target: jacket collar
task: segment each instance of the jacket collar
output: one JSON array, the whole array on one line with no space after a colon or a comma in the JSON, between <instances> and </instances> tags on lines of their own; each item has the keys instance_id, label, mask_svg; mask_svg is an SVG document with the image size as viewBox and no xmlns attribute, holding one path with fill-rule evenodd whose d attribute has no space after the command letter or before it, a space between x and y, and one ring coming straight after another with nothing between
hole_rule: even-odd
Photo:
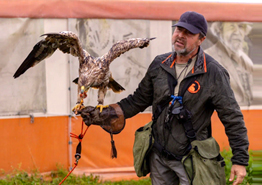
<instances>
[{"instance_id":1,"label":"jacket collar","mask_svg":"<svg viewBox=\"0 0 262 185\"><path fill-rule=\"evenodd\" d=\"M186 78L192 76L205 73L207 72L206 61L205 53L201 47L199 47L199 49L196 61L194 66L192 70L187 74ZM165 60L164 59L160 65L161 67L169 73L175 78L176 78L176 70L174 70L175 59L177 54L174 52L173 51Z\"/></svg>"}]
</instances>

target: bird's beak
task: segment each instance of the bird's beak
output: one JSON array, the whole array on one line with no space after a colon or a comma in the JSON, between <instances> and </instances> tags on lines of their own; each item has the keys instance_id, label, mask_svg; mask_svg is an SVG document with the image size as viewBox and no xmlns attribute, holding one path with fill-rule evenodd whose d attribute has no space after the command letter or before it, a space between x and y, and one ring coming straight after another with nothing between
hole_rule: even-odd
<instances>
[{"instance_id":1,"label":"bird's beak","mask_svg":"<svg viewBox=\"0 0 262 185\"><path fill-rule=\"evenodd\" d=\"M85 90L85 87L83 86L81 86L81 93L83 94Z\"/></svg>"}]
</instances>

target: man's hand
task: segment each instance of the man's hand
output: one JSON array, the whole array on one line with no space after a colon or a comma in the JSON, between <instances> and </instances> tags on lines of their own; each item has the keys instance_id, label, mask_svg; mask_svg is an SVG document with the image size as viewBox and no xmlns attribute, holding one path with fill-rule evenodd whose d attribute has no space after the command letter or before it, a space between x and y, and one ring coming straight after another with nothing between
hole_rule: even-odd
<instances>
[{"instance_id":1,"label":"man's hand","mask_svg":"<svg viewBox=\"0 0 262 185\"><path fill-rule=\"evenodd\" d=\"M92 106L88 106L84 108L79 112L81 112L81 116L86 125L91 125L91 124L95 125L99 125L101 126L106 125L110 125L111 119L118 118L118 117L115 111L112 107L104 108L102 112L100 113L99 109L96 108Z\"/></svg>"},{"instance_id":2,"label":"man's hand","mask_svg":"<svg viewBox=\"0 0 262 185\"><path fill-rule=\"evenodd\" d=\"M104 108L102 112L100 112L100 110L94 107L90 106L88 106L84 108L79 112L81 112L81 116L83 119L83 120L87 126L92 125L98 125L108 132L114 134L121 132L125 125L125 120L121 107L117 104L110 104L108 107Z\"/></svg>"},{"instance_id":3,"label":"man's hand","mask_svg":"<svg viewBox=\"0 0 262 185\"><path fill-rule=\"evenodd\" d=\"M246 175L246 170L245 166L234 164L236 165L232 165L230 177L229 182L230 180L230 182L234 180L235 177L236 176L237 176L235 181L233 183L233 185L237 185L241 183L242 183L243 180Z\"/></svg>"}]
</instances>

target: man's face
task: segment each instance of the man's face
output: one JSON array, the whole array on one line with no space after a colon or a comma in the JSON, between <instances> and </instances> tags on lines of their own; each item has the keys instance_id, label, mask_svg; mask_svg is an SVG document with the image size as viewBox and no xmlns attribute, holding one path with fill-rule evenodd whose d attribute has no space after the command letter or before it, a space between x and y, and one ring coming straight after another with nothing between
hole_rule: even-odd
<instances>
[{"instance_id":1,"label":"man's face","mask_svg":"<svg viewBox=\"0 0 262 185\"><path fill-rule=\"evenodd\" d=\"M245 25L242 23L238 23L224 22L222 25L222 38L227 46L229 46L232 50L236 50L241 49L243 41L244 41L245 33Z\"/></svg>"},{"instance_id":2,"label":"man's face","mask_svg":"<svg viewBox=\"0 0 262 185\"><path fill-rule=\"evenodd\" d=\"M177 26L174 31L172 38L172 44L174 49L177 53L179 55L186 56L191 53L202 43L205 38L199 39L199 34L194 34L188 31L187 29Z\"/></svg>"}]
</instances>

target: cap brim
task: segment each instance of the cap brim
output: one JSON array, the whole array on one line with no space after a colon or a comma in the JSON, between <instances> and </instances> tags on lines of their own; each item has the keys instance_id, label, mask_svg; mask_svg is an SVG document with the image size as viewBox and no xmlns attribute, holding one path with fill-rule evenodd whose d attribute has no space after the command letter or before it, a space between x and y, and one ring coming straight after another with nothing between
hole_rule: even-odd
<instances>
[{"instance_id":1,"label":"cap brim","mask_svg":"<svg viewBox=\"0 0 262 185\"><path fill-rule=\"evenodd\" d=\"M195 34L197 34L201 32L198 28L190 24L183 22L177 22L177 23L172 26L172 27L176 27L177 26L182 27L186 29L192 33Z\"/></svg>"}]
</instances>

